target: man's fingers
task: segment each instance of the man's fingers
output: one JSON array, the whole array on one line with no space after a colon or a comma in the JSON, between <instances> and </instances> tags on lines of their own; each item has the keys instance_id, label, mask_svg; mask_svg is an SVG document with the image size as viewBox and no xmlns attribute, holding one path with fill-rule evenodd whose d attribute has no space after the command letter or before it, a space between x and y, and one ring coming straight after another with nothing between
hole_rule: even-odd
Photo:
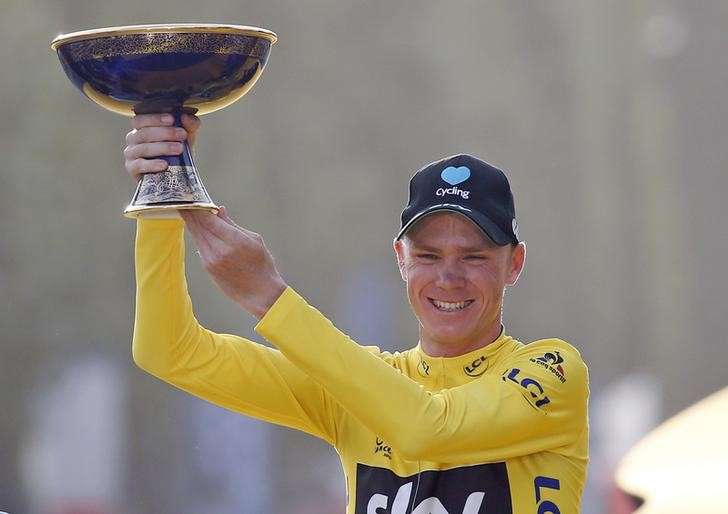
<instances>
[{"instance_id":1,"label":"man's fingers","mask_svg":"<svg viewBox=\"0 0 728 514\"><path fill-rule=\"evenodd\" d=\"M196 132L199 128L201 124L200 119L196 116L184 113L182 116L182 125L188 130L192 132Z\"/></svg>"},{"instance_id":2,"label":"man's fingers","mask_svg":"<svg viewBox=\"0 0 728 514\"><path fill-rule=\"evenodd\" d=\"M194 218L195 228L199 234L204 236L213 252L216 248L222 250L242 241L247 239L250 243L257 235L236 225L231 220L229 222L223 219L219 215L214 215L200 211L193 214Z\"/></svg>"},{"instance_id":3,"label":"man's fingers","mask_svg":"<svg viewBox=\"0 0 728 514\"><path fill-rule=\"evenodd\" d=\"M146 114L136 115L131 121L133 129L140 129L145 127L158 126L171 126L174 122L174 117L170 114L163 114L159 113L157 114Z\"/></svg>"},{"instance_id":4,"label":"man's fingers","mask_svg":"<svg viewBox=\"0 0 728 514\"><path fill-rule=\"evenodd\" d=\"M155 143L143 143L127 146L123 152L124 156L127 161L131 161L141 157L142 158L151 158L168 155L178 155L182 153L184 147L182 143L174 142L159 142Z\"/></svg>"},{"instance_id":5,"label":"man's fingers","mask_svg":"<svg viewBox=\"0 0 728 514\"><path fill-rule=\"evenodd\" d=\"M250 239L258 238L258 234L240 226L231 219L227 214L225 207L220 207L216 216L210 215L200 219L200 221L215 237L225 242L229 242L231 236L242 235Z\"/></svg>"},{"instance_id":6,"label":"man's fingers","mask_svg":"<svg viewBox=\"0 0 728 514\"><path fill-rule=\"evenodd\" d=\"M159 157L180 155L184 150L184 143L185 139L191 147L194 141L194 132L199 126L199 119L195 116L183 115L182 120L187 129L174 126L174 115L167 113L136 115L131 121L133 129L126 136L127 145L123 151L126 171L134 180L138 181L142 174L164 171L168 167L168 163Z\"/></svg>"},{"instance_id":7,"label":"man's fingers","mask_svg":"<svg viewBox=\"0 0 728 514\"><path fill-rule=\"evenodd\" d=\"M129 146L143 143L163 142L176 141L184 141L188 134L185 129L178 127L163 127L156 126L152 127L146 127L130 131L126 136L126 142Z\"/></svg>"},{"instance_id":8,"label":"man's fingers","mask_svg":"<svg viewBox=\"0 0 728 514\"><path fill-rule=\"evenodd\" d=\"M139 180L141 174L160 172L166 170L169 164L165 160L159 159L147 159L139 158L132 161L127 161L127 168L128 172L135 180Z\"/></svg>"},{"instance_id":9,"label":"man's fingers","mask_svg":"<svg viewBox=\"0 0 728 514\"><path fill-rule=\"evenodd\" d=\"M198 219L199 223L215 238L225 242L229 242L230 238L241 233L241 230L236 226L221 218L218 212L218 215L207 214L206 216L200 216Z\"/></svg>"},{"instance_id":10,"label":"man's fingers","mask_svg":"<svg viewBox=\"0 0 728 514\"><path fill-rule=\"evenodd\" d=\"M258 236L254 233L237 226L230 218L224 219L220 214L226 216L224 207L216 216L204 211L188 210L179 211L195 241L202 252L204 257L225 251L247 239L249 245Z\"/></svg>"},{"instance_id":11,"label":"man's fingers","mask_svg":"<svg viewBox=\"0 0 728 514\"><path fill-rule=\"evenodd\" d=\"M187 114L183 114L182 119L182 123L183 127L187 130L188 134L187 139L191 148L193 146L196 140L197 131L200 127L201 123L199 118L195 116Z\"/></svg>"},{"instance_id":12,"label":"man's fingers","mask_svg":"<svg viewBox=\"0 0 728 514\"><path fill-rule=\"evenodd\" d=\"M218 211L217 216L225 221L229 224L235 227L240 228L228 215L227 211L225 206L220 206Z\"/></svg>"},{"instance_id":13,"label":"man's fingers","mask_svg":"<svg viewBox=\"0 0 728 514\"><path fill-rule=\"evenodd\" d=\"M253 236L255 233L239 225L233 220L229 216L228 212L225 206L220 206L218 213L218 217L222 218L225 221L232 226L249 236Z\"/></svg>"},{"instance_id":14,"label":"man's fingers","mask_svg":"<svg viewBox=\"0 0 728 514\"><path fill-rule=\"evenodd\" d=\"M200 234L205 231L204 226L201 224L200 219L205 216L209 215L207 212L194 209L179 209L178 212L187 225L191 232L194 232L194 234Z\"/></svg>"}]
</instances>

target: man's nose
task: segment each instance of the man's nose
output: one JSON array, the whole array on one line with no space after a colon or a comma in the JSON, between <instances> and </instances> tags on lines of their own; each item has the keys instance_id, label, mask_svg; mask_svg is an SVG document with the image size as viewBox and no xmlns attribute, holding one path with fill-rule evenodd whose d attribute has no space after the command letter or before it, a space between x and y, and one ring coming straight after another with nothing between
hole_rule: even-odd
<instances>
[{"instance_id":1,"label":"man's nose","mask_svg":"<svg viewBox=\"0 0 728 514\"><path fill-rule=\"evenodd\" d=\"M455 260L449 260L445 259L440 264L438 271L437 281L436 285L441 288L446 289L458 288L463 286L465 282L465 277L463 268L461 264Z\"/></svg>"}]
</instances>

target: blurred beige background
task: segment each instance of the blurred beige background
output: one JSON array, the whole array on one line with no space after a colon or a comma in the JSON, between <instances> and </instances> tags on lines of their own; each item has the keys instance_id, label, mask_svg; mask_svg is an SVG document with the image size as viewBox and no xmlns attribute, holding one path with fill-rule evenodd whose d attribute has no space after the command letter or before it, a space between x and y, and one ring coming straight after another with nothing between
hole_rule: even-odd
<instances>
[{"instance_id":1,"label":"blurred beige background","mask_svg":"<svg viewBox=\"0 0 728 514\"><path fill-rule=\"evenodd\" d=\"M197 147L198 164L209 192L239 222L263 234L287 280L359 342L400 350L416 344L417 329L392 257L391 245L412 172L428 162L456 152L470 152L508 170L528 256L525 274L506 298L505 319L509 333L524 341L560 336L580 348L591 369L593 454L584 513L610 512L612 467L622 451L650 426L727 383L728 274L723 269L728 248L727 163L728 4L721 0L608 2L594 0L534 2L296 0L176 2L170 0L109 2L54 0L4 0L0 2L0 145L2 186L0 190L0 509L13 513L318 513L343 512L345 487L335 453L318 440L236 416L183 395L135 368L129 356L133 317L133 222L120 216L133 188L122 168L121 152L129 121L92 105L72 87L47 44L59 33L105 26L176 21L224 22L263 26L280 35L265 72L249 97L204 119ZM192 254L187 265L198 318L212 330L250 335L253 320L219 294Z\"/></svg>"}]
</instances>

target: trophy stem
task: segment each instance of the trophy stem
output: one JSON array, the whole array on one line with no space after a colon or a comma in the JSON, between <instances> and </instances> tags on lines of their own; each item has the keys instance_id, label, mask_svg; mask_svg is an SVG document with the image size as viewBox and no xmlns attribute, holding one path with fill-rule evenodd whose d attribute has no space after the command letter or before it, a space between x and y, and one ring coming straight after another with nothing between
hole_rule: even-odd
<instances>
[{"instance_id":1,"label":"trophy stem","mask_svg":"<svg viewBox=\"0 0 728 514\"><path fill-rule=\"evenodd\" d=\"M211 199L197 172L189 146L185 140L182 154L177 156L161 156L156 158L166 160L169 165L166 171L143 174L130 203L124 211L125 216L131 218L143 217L164 218L179 218L178 209L190 209L205 210L214 214L218 212L218 208ZM174 110L175 121L174 126L182 127L181 118L182 110Z\"/></svg>"}]
</instances>

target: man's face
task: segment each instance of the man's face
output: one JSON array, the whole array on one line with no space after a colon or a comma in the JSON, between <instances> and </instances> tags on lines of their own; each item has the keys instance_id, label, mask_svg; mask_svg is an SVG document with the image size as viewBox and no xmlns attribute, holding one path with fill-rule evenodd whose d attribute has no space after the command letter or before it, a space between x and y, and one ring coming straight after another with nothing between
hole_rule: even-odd
<instances>
[{"instance_id":1,"label":"man's face","mask_svg":"<svg viewBox=\"0 0 728 514\"><path fill-rule=\"evenodd\" d=\"M463 348L491 342L481 340L492 333L495 323L500 327L502 301L505 286L515 284L523 267L525 258L525 244L497 246L468 218L453 212L438 212L426 216L408 231L405 239L395 242L395 250L401 275L407 284L408 299L421 326L421 338L444 348Z\"/></svg>"}]
</instances>

